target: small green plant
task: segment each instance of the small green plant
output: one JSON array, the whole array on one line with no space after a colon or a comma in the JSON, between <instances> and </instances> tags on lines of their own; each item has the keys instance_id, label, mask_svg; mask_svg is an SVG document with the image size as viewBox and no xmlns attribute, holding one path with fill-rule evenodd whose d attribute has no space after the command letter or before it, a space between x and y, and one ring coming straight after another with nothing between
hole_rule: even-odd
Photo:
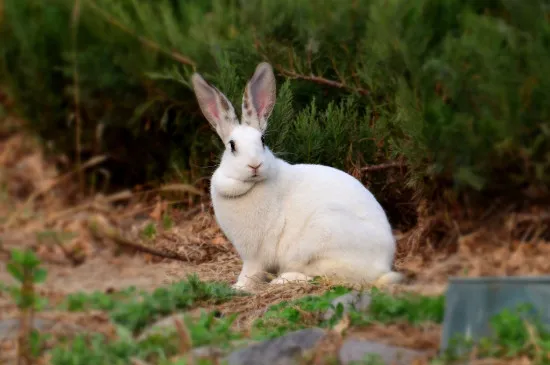
<instances>
[{"instance_id":1,"label":"small green plant","mask_svg":"<svg viewBox=\"0 0 550 365\"><path fill-rule=\"evenodd\" d=\"M150 222L144 227L140 235L146 239L153 239L157 232L155 225L153 222Z\"/></svg>"},{"instance_id":2,"label":"small green plant","mask_svg":"<svg viewBox=\"0 0 550 365\"><path fill-rule=\"evenodd\" d=\"M343 310L342 304L333 307L332 300L347 293L351 290L344 287L336 287L319 296L309 296L290 302L285 301L271 307L264 316L255 322L253 333L257 338L270 338L277 337L285 333L311 326L332 327L341 317ZM371 299L369 310L364 312L350 309L349 313L351 325L368 325L378 322L387 323L399 321L405 321L412 324L417 324L429 321L441 324L444 314L444 296L433 297L409 294L393 296L374 288L370 291ZM330 308L333 308L335 312L331 319L323 319L321 315Z\"/></svg>"},{"instance_id":3,"label":"small green plant","mask_svg":"<svg viewBox=\"0 0 550 365\"><path fill-rule=\"evenodd\" d=\"M18 364L30 364L35 356L40 352L42 345L43 337L33 329L34 316L34 312L44 307L47 302L35 293L35 284L41 283L46 279L47 273L45 269L40 267L40 261L32 251L15 249L11 251L11 258L7 265L7 270L20 285L5 287L19 308L20 328L20 332L18 338Z\"/></svg>"},{"instance_id":4,"label":"small green plant","mask_svg":"<svg viewBox=\"0 0 550 365\"><path fill-rule=\"evenodd\" d=\"M165 358L176 353L177 349L177 345L165 337L160 345L158 337L139 343L130 337L121 336L115 341L111 341L100 334L94 334L89 336L82 334L75 337L72 341L68 341L57 346L51 351L51 364L56 365L118 364L125 364L130 363L130 359L134 357L142 359Z\"/></svg>"},{"instance_id":5,"label":"small green plant","mask_svg":"<svg viewBox=\"0 0 550 365\"><path fill-rule=\"evenodd\" d=\"M165 212L162 217L162 222L163 228L164 230L168 230L173 227L173 222L172 218L169 213L170 212Z\"/></svg>"},{"instance_id":6,"label":"small green plant","mask_svg":"<svg viewBox=\"0 0 550 365\"><path fill-rule=\"evenodd\" d=\"M157 363L167 363L168 358L178 353L181 345L181 335L176 329L164 328L158 331L154 331L142 340L136 340L128 329L123 326L118 326L118 339L114 342L107 339L102 335L94 335L90 336L80 335L72 341L64 343L52 350L52 365L84 365L129 363L132 358L136 358ZM227 343L231 340L241 338L238 334L234 333L230 328L237 315L224 318L215 318L215 313L209 313L203 312L197 320L186 316L184 320L185 330L190 338L190 346L194 347L211 344L222 345Z\"/></svg>"},{"instance_id":7,"label":"small green plant","mask_svg":"<svg viewBox=\"0 0 550 365\"><path fill-rule=\"evenodd\" d=\"M350 289L339 286L330 290L319 296L307 296L290 302L284 301L270 307L266 313L254 323L253 331L254 337L261 338L271 338L278 337L288 332L301 329L312 325L329 324L323 322L320 315L327 311L331 306L331 302L336 298L349 292Z\"/></svg>"},{"instance_id":8,"label":"small green plant","mask_svg":"<svg viewBox=\"0 0 550 365\"><path fill-rule=\"evenodd\" d=\"M230 299L236 295L245 295L235 291L225 283L209 282L200 281L196 275L190 275L187 279L164 287L158 288L151 293L143 291L139 292L132 288L117 293L107 294L97 292L89 294L81 293L70 295L62 306L73 311L97 309L109 312L114 322L123 325L132 331L139 331L148 324L163 316L179 311L186 310L198 305L217 304Z\"/></svg>"},{"instance_id":9,"label":"small green plant","mask_svg":"<svg viewBox=\"0 0 550 365\"><path fill-rule=\"evenodd\" d=\"M94 309L106 311L111 311L116 307L117 303L128 299L133 295L138 295L137 289L133 286L122 290L111 293L104 293L99 291L95 291L91 293L85 293L81 292L69 294L62 304L62 308L72 312Z\"/></svg>"},{"instance_id":10,"label":"small green plant","mask_svg":"<svg viewBox=\"0 0 550 365\"><path fill-rule=\"evenodd\" d=\"M490 325L493 333L489 336L483 337L476 341L459 336L455 336L446 352L438 360L442 363L451 363L469 356L474 350L477 358L498 358L503 359L526 358L534 360L533 364L550 364L550 333L537 315L533 315L533 311L530 305L524 305L511 309L506 309L491 318Z\"/></svg>"},{"instance_id":11,"label":"small green plant","mask_svg":"<svg viewBox=\"0 0 550 365\"><path fill-rule=\"evenodd\" d=\"M372 299L368 312L364 312L351 311L350 314L351 323L357 325L379 322L385 323L399 321L405 321L412 324L417 324L427 322L441 323L444 317L445 301L445 296L426 296L410 293L394 296L373 288L370 293Z\"/></svg>"}]
</instances>

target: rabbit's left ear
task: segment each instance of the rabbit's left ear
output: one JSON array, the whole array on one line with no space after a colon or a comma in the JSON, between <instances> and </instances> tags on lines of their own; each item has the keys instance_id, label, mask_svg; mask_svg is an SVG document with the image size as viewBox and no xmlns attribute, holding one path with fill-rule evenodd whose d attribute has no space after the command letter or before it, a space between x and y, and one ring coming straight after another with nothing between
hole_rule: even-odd
<instances>
[{"instance_id":1,"label":"rabbit's left ear","mask_svg":"<svg viewBox=\"0 0 550 365\"><path fill-rule=\"evenodd\" d=\"M228 98L214 86L210 84L198 73L194 73L191 79L194 91L203 114L224 142L225 143L234 127L238 125L239 123L232 105Z\"/></svg>"},{"instance_id":2,"label":"rabbit's left ear","mask_svg":"<svg viewBox=\"0 0 550 365\"><path fill-rule=\"evenodd\" d=\"M272 67L269 63L263 62L256 67L254 74L247 84L244 92L242 106L242 115L241 119L242 123L256 128L263 133L267 126L267 122L272 112L276 98L276 82Z\"/></svg>"}]
</instances>

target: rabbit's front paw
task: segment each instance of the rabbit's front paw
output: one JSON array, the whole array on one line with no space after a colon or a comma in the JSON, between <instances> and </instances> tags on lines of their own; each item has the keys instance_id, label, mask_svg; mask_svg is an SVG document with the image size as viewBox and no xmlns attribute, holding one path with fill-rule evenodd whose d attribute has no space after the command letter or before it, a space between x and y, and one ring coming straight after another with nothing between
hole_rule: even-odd
<instances>
[{"instance_id":1,"label":"rabbit's front paw","mask_svg":"<svg viewBox=\"0 0 550 365\"><path fill-rule=\"evenodd\" d=\"M292 282L306 282L312 280L313 278L302 273L296 272L285 272L280 275L275 279L270 282L270 284L275 285L286 284Z\"/></svg>"},{"instance_id":2,"label":"rabbit's front paw","mask_svg":"<svg viewBox=\"0 0 550 365\"><path fill-rule=\"evenodd\" d=\"M237 281L239 282L237 282L231 286L234 290L241 291L247 291L249 289L246 283Z\"/></svg>"}]
</instances>

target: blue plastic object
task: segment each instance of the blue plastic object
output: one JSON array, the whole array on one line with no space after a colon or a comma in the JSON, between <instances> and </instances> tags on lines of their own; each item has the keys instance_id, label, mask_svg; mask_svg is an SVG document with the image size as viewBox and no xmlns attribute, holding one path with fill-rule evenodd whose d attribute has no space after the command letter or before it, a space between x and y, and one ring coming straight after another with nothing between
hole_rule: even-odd
<instances>
[{"instance_id":1,"label":"blue plastic object","mask_svg":"<svg viewBox=\"0 0 550 365\"><path fill-rule=\"evenodd\" d=\"M449 284L446 296L445 313L442 336L440 346L442 352L448 349L454 336L458 335L466 339L476 341L483 337L491 337L490 319L504 309L515 310L519 306L527 304L531 306L536 315L550 331L550 276L534 276L532 277L491 277L469 278L450 278Z\"/></svg>"}]
</instances>

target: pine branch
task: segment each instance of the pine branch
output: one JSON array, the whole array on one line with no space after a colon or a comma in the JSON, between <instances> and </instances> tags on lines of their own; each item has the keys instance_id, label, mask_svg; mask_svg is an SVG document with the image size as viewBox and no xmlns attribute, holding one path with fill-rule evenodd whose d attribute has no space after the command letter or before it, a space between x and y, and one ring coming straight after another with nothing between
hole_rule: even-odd
<instances>
[{"instance_id":1,"label":"pine branch","mask_svg":"<svg viewBox=\"0 0 550 365\"><path fill-rule=\"evenodd\" d=\"M93 0L88 0L88 5L106 21L110 24L118 28L122 31L140 41L144 45L149 48L164 54L170 57L176 61L183 64L191 66L195 69L196 67L196 63L188 57L183 55L175 50L167 50L163 48L157 43L145 37L139 35L120 22L115 18L107 12L99 7Z\"/></svg>"}]
</instances>

